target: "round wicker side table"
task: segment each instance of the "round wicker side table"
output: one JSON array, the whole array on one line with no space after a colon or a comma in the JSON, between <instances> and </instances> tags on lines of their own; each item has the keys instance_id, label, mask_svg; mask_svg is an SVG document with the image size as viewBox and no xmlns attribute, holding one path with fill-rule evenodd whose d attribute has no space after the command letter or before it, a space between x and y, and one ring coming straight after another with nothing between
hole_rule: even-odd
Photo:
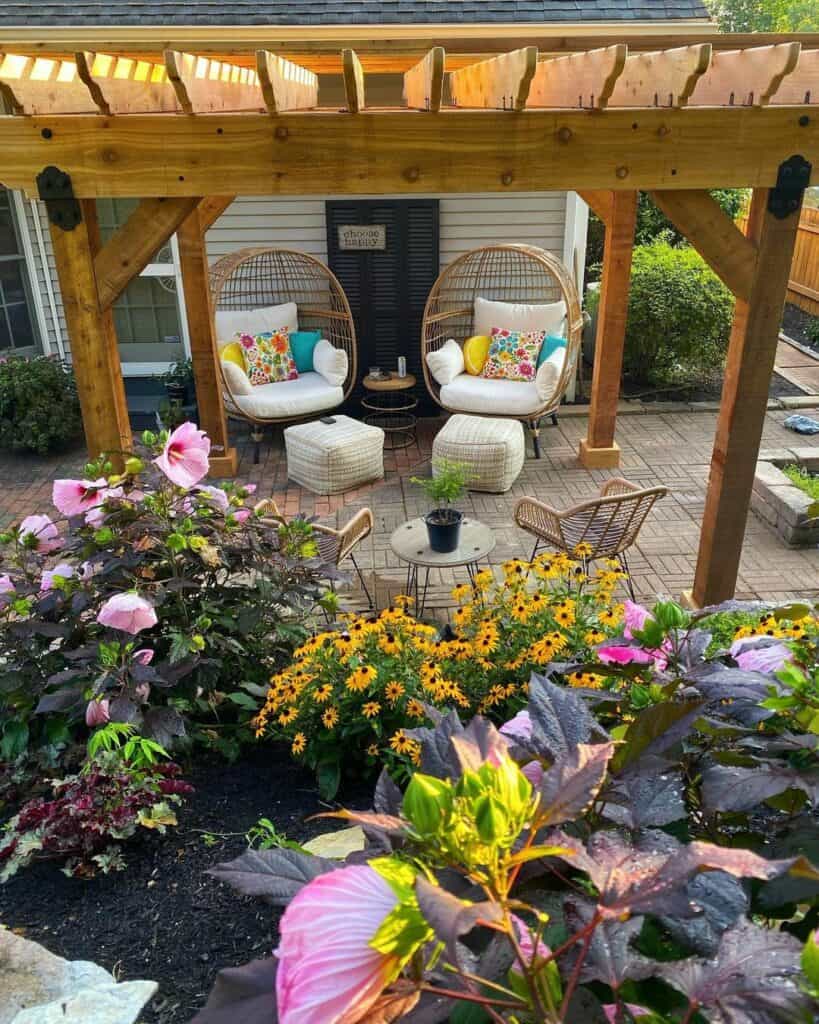
<instances>
[{"instance_id":1,"label":"round wicker side table","mask_svg":"<svg viewBox=\"0 0 819 1024\"><path fill-rule=\"evenodd\" d=\"M416 442L417 432L417 419L415 412L419 400L411 392L416 384L416 377L412 373L400 378L396 372L391 372L389 379L372 378L369 374L363 378L362 384L368 393L362 400L361 404L366 413L362 418L366 424L379 427L385 432L385 450L394 450L407 447Z\"/></svg>"}]
</instances>

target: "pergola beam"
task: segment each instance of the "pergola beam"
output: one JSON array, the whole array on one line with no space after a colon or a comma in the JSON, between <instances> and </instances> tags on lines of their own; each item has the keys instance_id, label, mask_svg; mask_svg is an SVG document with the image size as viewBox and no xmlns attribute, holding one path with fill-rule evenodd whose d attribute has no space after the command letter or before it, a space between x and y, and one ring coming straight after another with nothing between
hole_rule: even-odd
<instances>
[{"instance_id":1,"label":"pergola beam","mask_svg":"<svg viewBox=\"0 0 819 1024\"><path fill-rule=\"evenodd\" d=\"M51 164L70 174L76 196L202 196L225 191L253 195L456 193L486 191L534 191L558 189L697 189L775 185L779 164L795 153L819 166L819 118L808 116L813 108L770 106L761 108L524 111L512 118L504 111L443 110L434 118L412 111L366 111L354 121L344 113L319 111L272 116L252 113L187 117L167 115L0 118L0 183L36 195L36 174Z\"/></svg>"},{"instance_id":2,"label":"pergola beam","mask_svg":"<svg viewBox=\"0 0 819 1024\"><path fill-rule=\"evenodd\" d=\"M737 297L747 301L750 297L757 261L756 245L744 234L706 191L670 191L656 190L649 193L653 202L693 245L717 275Z\"/></svg>"},{"instance_id":3,"label":"pergola beam","mask_svg":"<svg viewBox=\"0 0 819 1024\"><path fill-rule=\"evenodd\" d=\"M459 107L519 111L525 108L531 84L536 71L538 52L535 46L527 46L449 73L449 84L453 104Z\"/></svg>"},{"instance_id":4,"label":"pergola beam","mask_svg":"<svg viewBox=\"0 0 819 1024\"><path fill-rule=\"evenodd\" d=\"M74 228L67 231L51 222L50 229L65 318L71 343L71 352L88 451L93 459L103 452L112 452L115 465L121 463L120 452L131 450L133 445L112 311L101 309L95 270L95 260L100 244L95 201L85 200L80 203L81 218Z\"/></svg>"},{"instance_id":5,"label":"pergola beam","mask_svg":"<svg viewBox=\"0 0 819 1024\"><path fill-rule=\"evenodd\" d=\"M610 191L602 190L578 190L578 194L583 201L589 206L599 219L606 225L610 223L612 215L614 194Z\"/></svg>"},{"instance_id":6,"label":"pergola beam","mask_svg":"<svg viewBox=\"0 0 819 1024\"><path fill-rule=\"evenodd\" d=\"M258 111L266 108L256 71L241 66L187 53L166 49L164 56L166 69L182 111L187 114L201 114L237 111Z\"/></svg>"},{"instance_id":7,"label":"pergola beam","mask_svg":"<svg viewBox=\"0 0 819 1024\"><path fill-rule=\"evenodd\" d=\"M210 292L208 263L204 237L205 231L198 209L194 209L180 226L177 235L178 249L190 343L200 428L206 431L211 441L210 474L216 477L236 475L237 451L229 446L227 420L224 405Z\"/></svg>"},{"instance_id":8,"label":"pergola beam","mask_svg":"<svg viewBox=\"0 0 819 1024\"><path fill-rule=\"evenodd\" d=\"M199 223L202 231L207 232L232 203L236 197L232 195L227 196L209 196L204 198L199 205Z\"/></svg>"},{"instance_id":9,"label":"pergola beam","mask_svg":"<svg viewBox=\"0 0 819 1024\"><path fill-rule=\"evenodd\" d=\"M711 59L711 48L709 44L696 44L652 53L633 54L627 58L623 72L616 80L609 102L610 107L644 107L653 106L681 107L686 105L700 78L708 69Z\"/></svg>"},{"instance_id":10,"label":"pergola beam","mask_svg":"<svg viewBox=\"0 0 819 1024\"><path fill-rule=\"evenodd\" d=\"M439 46L431 49L420 62L403 75L403 96L408 107L436 113L442 106L445 65L445 50Z\"/></svg>"},{"instance_id":11,"label":"pergola beam","mask_svg":"<svg viewBox=\"0 0 819 1024\"><path fill-rule=\"evenodd\" d=\"M801 196L792 211L780 219L769 207L769 189L757 189L754 193L746 231L759 254L748 299L738 299L735 309L714 446L693 591L690 600L699 608L729 599L735 591L756 464L766 412L768 394L801 209Z\"/></svg>"},{"instance_id":12,"label":"pergola beam","mask_svg":"<svg viewBox=\"0 0 819 1024\"><path fill-rule=\"evenodd\" d=\"M94 261L100 308L105 311L112 305L130 283L150 262L155 253L164 245L200 201L196 196L175 198L144 198L124 223L96 255Z\"/></svg>"},{"instance_id":13,"label":"pergola beam","mask_svg":"<svg viewBox=\"0 0 819 1024\"><path fill-rule=\"evenodd\" d=\"M616 415L619 398L629 297L630 278L638 196L637 192L612 192L610 213L605 230L603 265L597 320L596 342L587 438L581 441L579 455L581 464L590 469L619 467L620 450L615 440Z\"/></svg>"},{"instance_id":14,"label":"pergola beam","mask_svg":"<svg viewBox=\"0 0 819 1024\"><path fill-rule=\"evenodd\" d=\"M318 78L312 71L261 48L256 54L256 69L264 101L269 113L273 115L290 110L309 109L318 105Z\"/></svg>"},{"instance_id":15,"label":"pergola beam","mask_svg":"<svg viewBox=\"0 0 819 1024\"><path fill-rule=\"evenodd\" d=\"M611 46L576 54L542 60L538 62L529 95L529 102L531 107L580 107L602 109L606 107L616 83L625 68L628 52L627 45L621 43Z\"/></svg>"},{"instance_id":16,"label":"pergola beam","mask_svg":"<svg viewBox=\"0 0 819 1024\"><path fill-rule=\"evenodd\" d=\"M349 113L356 114L362 111L366 105L364 72L360 61L354 50L347 48L342 51L343 76L346 102Z\"/></svg>"},{"instance_id":17,"label":"pergola beam","mask_svg":"<svg viewBox=\"0 0 819 1024\"><path fill-rule=\"evenodd\" d=\"M785 78L796 69L800 54L800 44L794 41L770 46L749 48L742 50L715 53L707 71L699 78L690 101L691 105L702 106L731 105L764 106L771 101Z\"/></svg>"}]
</instances>

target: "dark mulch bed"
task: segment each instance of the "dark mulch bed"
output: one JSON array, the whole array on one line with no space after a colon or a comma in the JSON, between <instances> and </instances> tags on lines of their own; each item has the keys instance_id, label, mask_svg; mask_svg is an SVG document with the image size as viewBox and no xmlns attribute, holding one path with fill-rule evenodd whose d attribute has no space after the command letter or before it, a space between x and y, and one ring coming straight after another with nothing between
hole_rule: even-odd
<instances>
[{"instance_id":1,"label":"dark mulch bed","mask_svg":"<svg viewBox=\"0 0 819 1024\"><path fill-rule=\"evenodd\" d=\"M791 339L815 351L819 351L819 340L814 341L809 338L807 331L808 325L817 318L793 304L788 303L785 306L782 324L782 330Z\"/></svg>"},{"instance_id":2,"label":"dark mulch bed","mask_svg":"<svg viewBox=\"0 0 819 1024\"><path fill-rule=\"evenodd\" d=\"M240 897L204 872L216 863L233 858L246 848L244 833L262 817L268 817L288 838L303 841L334 826L326 821L305 822L305 817L322 811L312 776L294 765L285 751L262 745L232 766L217 758L197 762L186 775L197 791L178 812L179 827L162 836L142 835L123 847L128 870L87 881L66 878L54 864L37 864L0 887L0 922L65 958L94 960L123 980L142 978L158 981L160 990L141 1018L144 1024L186 1024L204 1003L218 969L268 955L277 943L276 925L280 912L252 899ZM372 787L364 785L340 795L347 806L368 807ZM214 846L204 842L203 832L217 836Z\"/></svg>"}]
</instances>

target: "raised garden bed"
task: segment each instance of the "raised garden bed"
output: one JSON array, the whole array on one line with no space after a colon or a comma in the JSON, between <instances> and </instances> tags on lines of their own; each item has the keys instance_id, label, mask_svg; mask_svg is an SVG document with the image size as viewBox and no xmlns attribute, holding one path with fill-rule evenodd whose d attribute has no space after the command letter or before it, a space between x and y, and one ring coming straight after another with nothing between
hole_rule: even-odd
<instances>
[{"instance_id":1,"label":"raised garden bed","mask_svg":"<svg viewBox=\"0 0 819 1024\"><path fill-rule=\"evenodd\" d=\"M816 504L815 499L794 483L783 471L784 467L795 465L812 474L819 472L819 449L805 447L801 448L761 451L757 465L751 502L752 509L776 530L789 547L816 546L819 542L819 518L810 514L811 506Z\"/></svg>"}]
</instances>

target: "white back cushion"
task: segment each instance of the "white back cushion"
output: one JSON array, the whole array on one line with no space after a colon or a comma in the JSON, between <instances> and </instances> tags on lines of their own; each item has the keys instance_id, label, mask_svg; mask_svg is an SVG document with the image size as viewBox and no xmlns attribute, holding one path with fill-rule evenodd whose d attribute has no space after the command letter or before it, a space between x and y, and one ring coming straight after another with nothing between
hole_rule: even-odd
<instances>
[{"instance_id":1,"label":"white back cushion","mask_svg":"<svg viewBox=\"0 0 819 1024\"><path fill-rule=\"evenodd\" d=\"M298 330L298 315L296 303L291 302L278 305L247 310L216 310L215 319L218 349L220 349L233 340L235 334L240 332L252 335L279 330L286 327L291 334Z\"/></svg>"},{"instance_id":2,"label":"white back cushion","mask_svg":"<svg viewBox=\"0 0 819 1024\"><path fill-rule=\"evenodd\" d=\"M535 381L537 392L541 400L548 401L553 398L566 357L566 348L560 347L552 352L537 369Z\"/></svg>"},{"instance_id":3,"label":"white back cushion","mask_svg":"<svg viewBox=\"0 0 819 1024\"><path fill-rule=\"evenodd\" d=\"M566 306L563 300L547 304L528 304L497 301L476 297L474 305L474 334L479 335L491 336L492 328L499 328L508 330L525 332L542 330L549 334L562 334L563 322L566 316Z\"/></svg>"}]
</instances>

